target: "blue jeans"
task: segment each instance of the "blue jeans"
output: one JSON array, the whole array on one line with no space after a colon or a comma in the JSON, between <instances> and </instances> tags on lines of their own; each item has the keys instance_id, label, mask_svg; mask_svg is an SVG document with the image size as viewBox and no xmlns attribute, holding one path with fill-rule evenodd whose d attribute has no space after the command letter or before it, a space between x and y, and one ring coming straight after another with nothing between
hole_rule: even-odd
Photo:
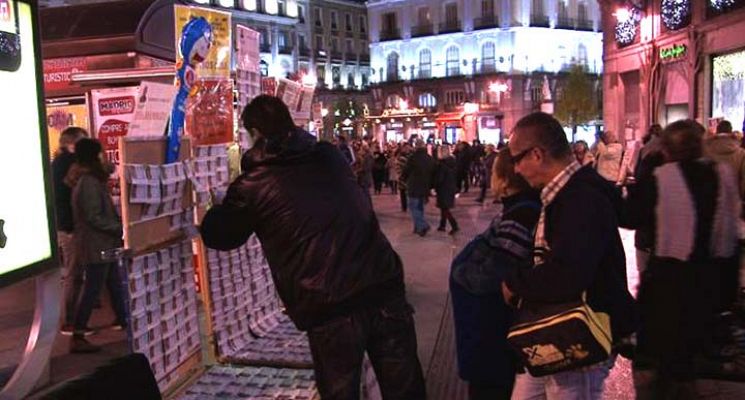
<instances>
[{"instance_id":1,"label":"blue jeans","mask_svg":"<svg viewBox=\"0 0 745 400\"><path fill-rule=\"evenodd\" d=\"M430 227L425 219L424 214L424 210L425 198L419 197L411 197L411 195L408 199L408 205L413 219L415 232L418 233L429 229Z\"/></svg>"},{"instance_id":2,"label":"blue jeans","mask_svg":"<svg viewBox=\"0 0 745 400\"><path fill-rule=\"evenodd\" d=\"M126 322L126 313L125 309L123 288L117 272L116 264L112 263L99 263L95 264L90 264L85 266L85 280L82 297L80 298L74 326L76 332L81 332L85 330L96 301L100 296L103 285L106 284L111 296L112 306L116 315L118 324L124 325Z\"/></svg>"},{"instance_id":3,"label":"blue jeans","mask_svg":"<svg viewBox=\"0 0 745 400\"><path fill-rule=\"evenodd\" d=\"M568 371L541 377L534 377L527 373L517 374L512 395L512 400L600 400L603 394L604 382L609 375L610 367L614 365L615 357L611 357L610 359L597 365L576 370Z\"/></svg>"}]
</instances>

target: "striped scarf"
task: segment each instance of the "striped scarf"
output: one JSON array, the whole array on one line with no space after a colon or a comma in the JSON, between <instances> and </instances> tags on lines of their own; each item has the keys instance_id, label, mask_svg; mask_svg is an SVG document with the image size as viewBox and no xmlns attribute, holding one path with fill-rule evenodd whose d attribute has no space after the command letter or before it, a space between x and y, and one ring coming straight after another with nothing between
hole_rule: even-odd
<instances>
[{"instance_id":1,"label":"striped scarf","mask_svg":"<svg viewBox=\"0 0 745 400\"><path fill-rule=\"evenodd\" d=\"M534 245L534 264L536 265L544 263L546 254L550 249L545 237L545 212L546 208L554 199L558 193L562 190L569 180L582 166L575 160L551 180L541 191L541 200L542 204L541 211L535 234Z\"/></svg>"}]
</instances>

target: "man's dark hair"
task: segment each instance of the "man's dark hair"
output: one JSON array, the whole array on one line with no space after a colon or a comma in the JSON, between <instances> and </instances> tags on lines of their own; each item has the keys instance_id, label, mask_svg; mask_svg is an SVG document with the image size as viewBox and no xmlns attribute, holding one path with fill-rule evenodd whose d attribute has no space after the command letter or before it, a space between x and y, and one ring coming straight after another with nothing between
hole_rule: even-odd
<instances>
[{"instance_id":1,"label":"man's dark hair","mask_svg":"<svg viewBox=\"0 0 745 400\"><path fill-rule=\"evenodd\" d=\"M526 142L532 146L536 146L545 150L550 157L557 160L572 156L572 148L561 125L557 119L547 113L541 112L535 112L520 119L515 126L514 130L523 132Z\"/></svg>"},{"instance_id":2,"label":"man's dark hair","mask_svg":"<svg viewBox=\"0 0 745 400\"><path fill-rule=\"evenodd\" d=\"M721 120L717 125L716 129L716 133L718 134L723 133L727 134L733 132L733 128L731 122L727 120Z\"/></svg>"},{"instance_id":3,"label":"man's dark hair","mask_svg":"<svg viewBox=\"0 0 745 400\"><path fill-rule=\"evenodd\" d=\"M264 95L260 95L252 100L244 109L241 115L244 127L249 131L256 129L269 141L281 140L287 136L289 132L295 129L295 125L288 108L280 98L274 96Z\"/></svg>"},{"instance_id":4,"label":"man's dark hair","mask_svg":"<svg viewBox=\"0 0 745 400\"><path fill-rule=\"evenodd\" d=\"M338 138L339 142L342 143L347 143L347 139L345 135L339 135Z\"/></svg>"},{"instance_id":5,"label":"man's dark hair","mask_svg":"<svg viewBox=\"0 0 745 400\"><path fill-rule=\"evenodd\" d=\"M662 146L666 153L669 161L683 161L696 159L702 157L702 141L706 131L704 127L696 121L689 119L676 121L670 124L664 129L661 135L661 140Z\"/></svg>"}]
</instances>

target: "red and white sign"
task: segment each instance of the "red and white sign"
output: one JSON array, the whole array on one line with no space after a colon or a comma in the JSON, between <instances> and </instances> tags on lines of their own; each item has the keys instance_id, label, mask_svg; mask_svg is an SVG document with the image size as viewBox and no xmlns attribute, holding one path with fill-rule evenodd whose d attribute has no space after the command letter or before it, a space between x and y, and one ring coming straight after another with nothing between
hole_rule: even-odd
<instances>
[{"instance_id":1,"label":"red and white sign","mask_svg":"<svg viewBox=\"0 0 745 400\"><path fill-rule=\"evenodd\" d=\"M120 168L120 161L118 145L119 137L127 135L130 123L133 119L136 107L136 100L139 92L138 87L126 87L109 89L91 90L91 96L94 134L101 143L107 160L116 166L116 173L111 177L112 195L118 197L120 193L118 175Z\"/></svg>"},{"instance_id":2,"label":"red and white sign","mask_svg":"<svg viewBox=\"0 0 745 400\"><path fill-rule=\"evenodd\" d=\"M87 59L84 57L71 57L67 58L48 59L43 61L43 66L45 89L48 92L63 90L71 87L72 83L71 76L75 73L84 72L88 70Z\"/></svg>"}]
</instances>

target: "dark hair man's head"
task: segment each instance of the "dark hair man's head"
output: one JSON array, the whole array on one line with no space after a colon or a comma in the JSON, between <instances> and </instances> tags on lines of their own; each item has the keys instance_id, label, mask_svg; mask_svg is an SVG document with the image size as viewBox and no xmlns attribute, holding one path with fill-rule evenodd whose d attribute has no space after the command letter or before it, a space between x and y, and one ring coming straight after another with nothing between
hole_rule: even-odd
<instances>
[{"instance_id":1,"label":"dark hair man's head","mask_svg":"<svg viewBox=\"0 0 745 400\"><path fill-rule=\"evenodd\" d=\"M269 142L275 142L280 141L286 137L295 127L292 117L288 108L280 99L274 96L264 95L260 95L252 100L244 109L241 116L245 129L254 137L258 136L264 138Z\"/></svg>"},{"instance_id":2,"label":"dark hair man's head","mask_svg":"<svg viewBox=\"0 0 745 400\"><path fill-rule=\"evenodd\" d=\"M102 151L102 145L98 140L89 138L82 138L75 143L75 155L78 162L82 164L92 164L100 162L100 154Z\"/></svg>"},{"instance_id":3,"label":"dark hair man's head","mask_svg":"<svg viewBox=\"0 0 745 400\"><path fill-rule=\"evenodd\" d=\"M551 115L541 112L537 112L528 115L519 120L515 126L508 147L515 166L515 171L525 178L534 187L541 187L551 181L555 175L573 161L573 155L572 148L560 123Z\"/></svg>"},{"instance_id":4,"label":"dark hair man's head","mask_svg":"<svg viewBox=\"0 0 745 400\"><path fill-rule=\"evenodd\" d=\"M677 121L668 125L663 131L661 135L661 142L663 151L668 161L674 162L692 160L702 157L702 142L706 129L696 121L689 119Z\"/></svg>"},{"instance_id":5,"label":"dark hair man's head","mask_svg":"<svg viewBox=\"0 0 745 400\"><path fill-rule=\"evenodd\" d=\"M77 141L88 136L87 131L82 128L73 126L64 129L61 133L59 139L59 148L72 152L74 151L74 147Z\"/></svg>"},{"instance_id":6,"label":"dark hair man's head","mask_svg":"<svg viewBox=\"0 0 745 400\"><path fill-rule=\"evenodd\" d=\"M719 134L730 134L733 132L733 128L731 122L727 120L721 120L717 125L716 129L716 133Z\"/></svg>"}]
</instances>

